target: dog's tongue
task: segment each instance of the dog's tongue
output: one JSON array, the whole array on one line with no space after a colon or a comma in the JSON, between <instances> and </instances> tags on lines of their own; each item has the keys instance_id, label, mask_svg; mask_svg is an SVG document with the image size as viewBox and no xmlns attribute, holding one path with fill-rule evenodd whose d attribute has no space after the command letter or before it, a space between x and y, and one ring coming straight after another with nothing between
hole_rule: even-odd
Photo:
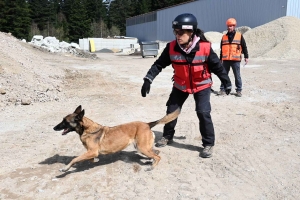
<instances>
[{"instance_id":1,"label":"dog's tongue","mask_svg":"<svg viewBox=\"0 0 300 200\"><path fill-rule=\"evenodd\" d=\"M61 134L63 135L67 134L68 130L69 129L64 129L63 133Z\"/></svg>"}]
</instances>

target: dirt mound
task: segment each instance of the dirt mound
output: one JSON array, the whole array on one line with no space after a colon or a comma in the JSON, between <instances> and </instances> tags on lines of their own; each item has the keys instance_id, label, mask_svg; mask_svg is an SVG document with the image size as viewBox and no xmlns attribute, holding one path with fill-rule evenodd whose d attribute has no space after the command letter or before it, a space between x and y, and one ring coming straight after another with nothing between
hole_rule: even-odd
<instances>
[{"instance_id":1,"label":"dirt mound","mask_svg":"<svg viewBox=\"0 0 300 200\"><path fill-rule=\"evenodd\" d=\"M23 104L25 101L27 105L33 102L43 102L59 100L62 95L61 92L61 78L64 74L64 70L51 67L41 56L45 52L42 52L8 34L0 32L0 39L1 43L0 54L0 87L1 91L0 100L0 107L10 104Z\"/></svg>"},{"instance_id":2,"label":"dirt mound","mask_svg":"<svg viewBox=\"0 0 300 200\"><path fill-rule=\"evenodd\" d=\"M252 29L251 28L247 26L240 26L242 27L238 27L237 26L236 31L241 33L244 34L248 31Z\"/></svg>"},{"instance_id":3,"label":"dirt mound","mask_svg":"<svg viewBox=\"0 0 300 200\"><path fill-rule=\"evenodd\" d=\"M101 53L114 53L114 51L110 49L104 48L96 52Z\"/></svg>"},{"instance_id":4,"label":"dirt mound","mask_svg":"<svg viewBox=\"0 0 300 200\"><path fill-rule=\"evenodd\" d=\"M207 39L208 40L212 43L220 43L222 38L223 34L219 32L215 32L211 31L209 32L205 32L204 34Z\"/></svg>"},{"instance_id":5,"label":"dirt mound","mask_svg":"<svg viewBox=\"0 0 300 200\"><path fill-rule=\"evenodd\" d=\"M220 43L222 38L223 34L226 34L227 32L227 30L223 31L222 33L218 32L211 31L207 32L204 33L205 37L212 43ZM242 27L237 27L236 30L237 31L243 34L250 30L251 30L251 28L246 26L240 26Z\"/></svg>"},{"instance_id":6,"label":"dirt mound","mask_svg":"<svg viewBox=\"0 0 300 200\"><path fill-rule=\"evenodd\" d=\"M245 33L244 36L247 44L250 57L276 58L289 59L296 59L300 57L300 41L298 38L300 30L300 19L293 17L287 16L275 20L250 30Z\"/></svg>"}]
</instances>

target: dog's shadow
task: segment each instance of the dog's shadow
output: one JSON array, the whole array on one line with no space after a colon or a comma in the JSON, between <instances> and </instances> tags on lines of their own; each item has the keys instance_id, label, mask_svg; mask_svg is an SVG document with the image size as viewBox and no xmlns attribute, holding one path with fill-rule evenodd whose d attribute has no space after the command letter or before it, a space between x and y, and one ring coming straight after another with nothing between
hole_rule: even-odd
<instances>
[{"instance_id":1,"label":"dog's shadow","mask_svg":"<svg viewBox=\"0 0 300 200\"><path fill-rule=\"evenodd\" d=\"M88 170L95 167L100 166L102 166L114 163L118 161L122 161L128 163L137 163L140 165L148 165L152 163L150 158L145 157L137 153L137 151L122 151L113 154L103 155L99 155L97 158L100 160L96 162L85 161L79 162L73 165L72 168L75 168L75 170L70 169L70 171L65 172L62 174L55 177L58 178L62 178L71 173L73 173ZM53 156L48 158L38 164L46 165L50 165L58 163L64 164L66 165L70 163L76 156L61 156L57 154ZM141 161L146 159L146 162Z\"/></svg>"}]
</instances>

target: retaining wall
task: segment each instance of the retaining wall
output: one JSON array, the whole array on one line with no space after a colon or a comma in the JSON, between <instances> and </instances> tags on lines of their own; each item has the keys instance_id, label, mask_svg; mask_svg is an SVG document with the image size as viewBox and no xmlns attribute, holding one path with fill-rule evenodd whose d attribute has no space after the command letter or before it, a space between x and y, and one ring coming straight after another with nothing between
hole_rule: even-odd
<instances>
[{"instance_id":1,"label":"retaining wall","mask_svg":"<svg viewBox=\"0 0 300 200\"><path fill-rule=\"evenodd\" d=\"M123 37L125 38L87 38L79 39L79 45L82 50L86 51L90 51L90 40L94 40L93 41L95 45L95 52L100 51L104 49L121 49L133 47L131 46L134 45L138 44L138 39L136 38L129 38Z\"/></svg>"}]
</instances>

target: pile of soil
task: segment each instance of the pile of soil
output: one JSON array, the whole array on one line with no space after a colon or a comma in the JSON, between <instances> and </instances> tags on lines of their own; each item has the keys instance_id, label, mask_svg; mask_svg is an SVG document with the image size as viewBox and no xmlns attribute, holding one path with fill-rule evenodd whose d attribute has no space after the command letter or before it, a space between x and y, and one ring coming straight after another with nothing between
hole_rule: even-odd
<instances>
[{"instance_id":1,"label":"pile of soil","mask_svg":"<svg viewBox=\"0 0 300 200\"><path fill-rule=\"evenodd\" d=\"M58 101L62 96L62 78L64 75L64 70L51 67L51 63L47 63L45 60L38 56L37 52L40 51L32 46L17 39L9 34L0 32L0 39L1 43L0 54L0 90L1 88L0 103L1 107L10 104L25 104L23 103L29 104L33 102L39 102ZM50 53L44 52L45 55Z\"/></svg>"},{"instance_id":2,"label":"pile of soil","mask_svg":"<svg viewBox=\"0 0 300 200\"><path fill-rule=\"evenodd\" d=\"M296 59L300 57L300 42L299 38L300 28L300 19L293 17L289 16L285 16L250 30L243 35L245 39L247 44L250 57L257 57L277 59Z\"/></svg>"}]
</instances>

